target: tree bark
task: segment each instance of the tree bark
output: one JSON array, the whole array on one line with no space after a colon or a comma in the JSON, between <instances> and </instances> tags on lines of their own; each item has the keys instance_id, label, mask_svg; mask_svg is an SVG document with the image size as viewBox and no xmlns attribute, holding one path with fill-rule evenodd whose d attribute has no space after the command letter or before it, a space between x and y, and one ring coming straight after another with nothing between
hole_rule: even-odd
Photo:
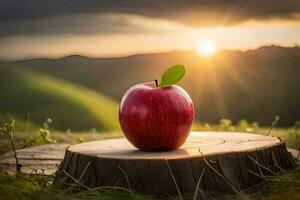
<instances>
[{"instance_id":1,"label":"tree bark","mask_svg":"<svg viewBox=\"0 0 300 200\"><path fill-rule=\"evenodd\" d=\"M255 134L232 132L192 132L184 145L179 150L160 152L145 152L135 149L125 138L117 139L113 139L77 144L68 147L63 161L60 166L55 179L55 184L59 184L74 183L74 178L84 185L90 188L104 186L117 187L121 187L147 194L164 195L193 194L198 185L201 191L237 192L250 187L263 181L267 175L273 175L282 170L287 170L295 168L296 164L295 160L286 149L285 143L282 139L269 136L264 136Z\"/></svg>"}]
</instances>

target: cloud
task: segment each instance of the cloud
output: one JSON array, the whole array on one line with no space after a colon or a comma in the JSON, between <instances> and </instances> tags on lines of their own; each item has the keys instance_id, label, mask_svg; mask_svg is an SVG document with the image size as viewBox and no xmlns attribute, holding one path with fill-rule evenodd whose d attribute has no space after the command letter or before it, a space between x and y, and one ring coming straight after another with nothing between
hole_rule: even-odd
<instances>
[{"instance_id":1,"label":"cloud","mask_svg":"<svg viewBox=\"0 0 300 200\"><path fill-rule=\"evenodd\" d=\"M2 0L0 4L0 21L4 21L19 20L37 18L52 16L73 14L86 13L118 13L135 14L150 17L158 17L174 19L181 21L184 23L190 23L191 18L195 17L195 21L199 20L204 21L201 17L213 15L220 16L232 16L228 20L233 22L236 20L246 20L248 19L277 17L284 18L294 18L293 13L300 12L300 4L299 0L275 0L271 1L253 0L187 0L183 1L171 0L121 0L63 0L28 0L24 1L16 0Z\"/></svg>"},{"instance_id":2,"label":"cloud","mask_svg":"<svg viewBox=\"0 0 300 200\"><path fill-rule=\"evenodd\" d=\"M73 15L57 16L53 16L45 18L39 18L37 19L12 21L2 22L0 32L0 36L11 35L46 35L69 34L108 34L115 33L145 33L151 30L147 27L138 22L141 20L140 18L127 15L115 14L76 14L78 15L71 14Z\"/></svg>"},{"instance_id":3,"label":"cloud","mask_svg":"<svg viewBox=\"0 0 300 200\"><path fill-rule=\"evenodd\" d=\"M300 12L300 0L275 0L271 1L255 0L187 0L183 1L173 0L97 0L28 0L24 1L16 0L1 0L0 5L0 36L30 34L66 34L89 33L101 34L110 33L124 33L153 31L151 25L146 26L141 23L137 23L128 16L140 16L145 18L169 20L184 25L197 27L221 25L234 25L249 20L266 20L276 18L294 20L298 20L296 13Z\"/></svg>"}]
</instances>

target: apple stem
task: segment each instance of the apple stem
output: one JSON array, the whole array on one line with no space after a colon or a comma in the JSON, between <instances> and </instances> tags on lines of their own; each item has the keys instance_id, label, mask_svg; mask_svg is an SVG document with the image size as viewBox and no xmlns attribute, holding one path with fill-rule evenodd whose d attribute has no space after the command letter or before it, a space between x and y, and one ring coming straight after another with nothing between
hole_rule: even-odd
<instances>
[{"instance_id":1,"label":"apple stem","mask_svg":"<svg viewBox=\"0 0 300 200\"><path fill-rule=\"evenodd\" d=\"M159 87L158 84L158 80L155 80L155 84L157 88Z\"/></svg>"}]
</instances>

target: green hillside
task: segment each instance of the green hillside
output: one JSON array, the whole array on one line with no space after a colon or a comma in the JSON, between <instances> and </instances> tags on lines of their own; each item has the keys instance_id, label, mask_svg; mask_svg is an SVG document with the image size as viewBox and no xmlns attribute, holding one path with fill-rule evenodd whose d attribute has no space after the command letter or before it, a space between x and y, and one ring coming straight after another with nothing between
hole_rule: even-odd
<instances>
[{"instance_id":1,"label":"green hillside","mask_svg":"<svg viewBox=\"0 0 300 200\"><path fill-rule=\"evenodd\" d=\"M97 130L111 130L119 128L118 121L118 104L109 98L94 91L78 85L30 69L2 62L0 64L0 112L3 113L8 113L21 119L26 120L29 113L30 119L33 123L41 125L48 117L53 120L52 126L57 129L62 130L88 130L94 128Z\"/></svg>"},{"instance_id":2,"label":"green hillside","mask_svg":"<svg viewBox=\"0 0 300 200\"><path fill-rule=\"evenodd\" d=\"M184 87L191 96L194 102L197 113L197 119L202 122L217 123L222 118L230 118L233 122L237 122L241 119L244 118L250 121L257 121L262 125L271 125L275 115L280 115L280 126L290 126L300 119L300 109L299 105L300 99L300 81L299 77L300 71L300 47L287 48L283 47L270 46L244 52L240 51L221 51L211 59L200 58L195 52L177 52L137 55L120 58L92 58L80 56L70 56L58 59L38 59L23 61L17 61L17 63L26 67L41 71L48 74L91 88L114 98L119 101L127 89L133 85L139 83L158 79L165 69L174 64L181 63L186 66L186 76L178 83Z\"/></svg>"}]
</instances>

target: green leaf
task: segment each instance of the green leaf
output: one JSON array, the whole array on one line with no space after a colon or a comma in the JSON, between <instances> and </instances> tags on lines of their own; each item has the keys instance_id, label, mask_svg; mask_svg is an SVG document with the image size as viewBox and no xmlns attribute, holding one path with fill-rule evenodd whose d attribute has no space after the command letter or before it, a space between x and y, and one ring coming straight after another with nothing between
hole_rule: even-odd
<instances>
[{"instance_id":1,"label":"green leaf","mask_svg":"<svg viewBox=\"0 0 300 200\"><path fill-rule=\"evenodd\" d=\"M185 74L185 69L183 65L177 64L179 65L175 65L170 68L162 75L161 80L159 87L166 87L172 85L176 83L180 80L182 79Z\"/></svg>"}]
</instances>

